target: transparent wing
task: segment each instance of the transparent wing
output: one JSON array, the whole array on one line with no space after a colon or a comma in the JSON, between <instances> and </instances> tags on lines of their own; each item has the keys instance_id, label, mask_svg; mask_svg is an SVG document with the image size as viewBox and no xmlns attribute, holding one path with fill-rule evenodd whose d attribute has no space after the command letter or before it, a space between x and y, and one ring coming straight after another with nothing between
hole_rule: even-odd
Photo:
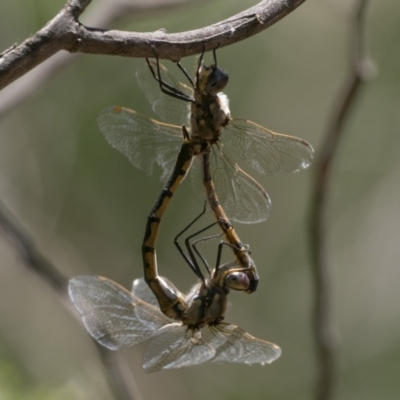
<instances>
[{"instance_id":1,"label":"transparent wing","mask_svg":"<svg viewBox=\"0 0 400 400\"><path fill-rule=\"evenodd\" d=\"M153 171L153 164L156 163L163 169L162 180L166 181L172 170L178 153L183 140L182 127L167 124L142 116L136 112L126 108L116 106L103 109L98 118L98 124L100 129L111 146L117 149L129 159L134 166L144 171L150 175Z\"/></svg>"},{"instance_id":2,"label":"transparent wing","mask_svg":"<svg viewBox=\"0 0 400 400\"><path fill-rule=\"evenodd\" d=\"M198 331L194 331L176 323L165 326L162 330L166 332L153 339L145 351L143 362L143 366L146 372L154 372L163 369L177 368L201 364L207 361L226 363L232 363L259 364L264 365L272 362L281 356L281 350L277 345L254 337L236 325L224 323L213 326L207 325Z\"/></svg>"},{"instance_id":3,"label":"transparent wing","mask_svg":"<svg viewBox=\"0 0 400 400\"><path fill-rule=\"evenodd\" d=\"M145 61L140 63L137 69L136 76L139 85L151 105L153 110L163 121L181 126L184 125L188 127L190 123L190 103L175 98L167 95L160 90L159 84L154 78L146 62ZM193 89L187 85L177 80L172 76L164 65L160 64L160 71L162 79L166 83L170 85L188 97L193 99ZM150 63L157 75L157 68L155 59L151 59ZM178 70L178 66L174 68Z\"/></svg>"},{"instance_id":4,"label":"transparent wing","mask_svg":"<svg viewBox=\"0 0 400 400\"><path fill-rule=\"evenodd\" d=\"M295 172L308 167L312 162L314 151L311 145L305 140L292 136L275 133L250 121L238 119L232 119L229 124L224 130L221 139L227 148L243 160L250 166L260 172L272 175L287 172Z\"/></svg>"},{"instance_id":5,"label":"transparent wing","mask_svg":"<svg viewBox=\"0 0 400 400\"><path fill-rule=\"evenodd\" d=\"M136 297L149 304L159 308L159 304L154 294L149 287L143 278L139 278L134 280L132 288L132 294ZM169 279L165 277L161 277L162 280L168 284L172 288L176 287Z\"/></svg>"},{"instance_id":6,"label":"transparent wing","mask_svg":"<svg viewBox=\"0 0 400 400\"><path fill-rule=\"evenodd\" d=\"M136 297L147 303L148 303L156 307L160 307L159 306L158 302L155 296L143 278L138 278L133 281L132 290L132 294Z\"/></svg>"},{"instance_id":7,"label":"transparent wing","mask_svg":"<svg viewBox=\"0 0 400 400\"><path fill-rule=\"evenodd\" d=\"M210 158L211 175L219 201L229 219L241 223L254 223L261 222L267 219L269 215L271 207L271 202L269 196L261 185L250 176L243 171L239 167L223 150L222 146L213 145ZM202 162L202 155L196 157L192 165L192 186L197 198L204 204L206 197L205 189L203 185Z\"/></svg>"},{"instance_id":8,"label":"transparent wing","mask_svg":"<svg viewBox=\"0 0 400 400\"><path fill-rule=\"evenodd\" d=\"M159 329L171 322L158 308L144 302L116 283L106 278L97 276L79 276L71 279L68 287L70 298L82 317L83 323L90 334L102 345L112 350L123 348L143 341L160 334Z\"/></svg>"},{"instance_id":9,"label":"transparent wing","mask_svg":"<svg viewBox=\"0 0 400 400\"><path fill-rule=\"evenodd\" d=\"M223 363L244 363L249 365L254 364L259 364L264 365L267 363L271 363L275 360L280 357L282 351L277 345L254 337L236 325L226 323L222 323L215 326L210 326L203 328L202 336L204 341L209 343L215 350L215 355L211 361Z\"/></svg>"},{"instance_id":10,"label":"transparent wing","mask_svg":"<svg viewBox=\"0 0 400 400\"><path fill-rule=\"evenodd\" d=\"M209 360L215 355L215 349L209 344L204 342L201 338L197 338L195 332L187 327L177 323L166 326L163 330L165 333L153 339L149 344L145 351L143 359L143 367L146 372L154 372L163 369L178 368L200 364Z\"/></svg>"}]
</instances>

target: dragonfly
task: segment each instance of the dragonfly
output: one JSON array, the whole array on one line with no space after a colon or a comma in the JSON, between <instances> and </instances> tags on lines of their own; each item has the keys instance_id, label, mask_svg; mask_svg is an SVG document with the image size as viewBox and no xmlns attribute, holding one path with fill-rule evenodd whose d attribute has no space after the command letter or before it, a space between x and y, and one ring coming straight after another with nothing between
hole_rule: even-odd
<instances>
[{"instance_id":1,"label":"dragonfly","mask_svg":"<svg viewBox=\"0 0 400 400\"><path fill-rule=\"evenodd\" d=\"M178 321L168 317L160 311L155 298L143 279L135 279L131 292L108 278L90 275L83 275L72 278L69 283L69 294L75 306L81 315L84 324L90 335L102 345L111 350L118 350L151 339L143 355L143 367L146 372L155 372L160 370L197 365L207 361L223 363L267 364L277 359L281 354L281 350L277 345L254 337L235 324L220 321L221 316L215 317L210 307L204 321L195 324L200 307L212 296L212 306L221 311L220 303L225 301L225 295L219 293L219 289L214 292L210 284L206 289L197 286L186 296L187 308L187 319ZM201 294L206 290L206 295Z\"/></svg>"},{"instance_id":2,"label":"dragonfly","mask_svg":"<svg viewBox=\"0 0 400 400\"><path fill-rule=\"evenodd\" d=\"M146 60L152 74L139 69L137 76L139 83L156 111L162 118L182 121L181 126L155 121L123 107L113 107L103 110L98 119L99 127L110 144L126 155L135 166L151 173L155 162L163 168L162 179L169 177L148 218L142 249L145 273L154 262L153 255L161 219L176 189L191 169L195 188L206 187L197 193L203 199L205 194L218 221L240 264L247 267L251 282L248 292L255 292L259 278L254 262L228 219L244 222L259 222L269 216L270 200L263 187L236 165L223 146L220 137L226 138L227 147L241 147L243 151L236 150L246 160L253 155L253 165L264 172L275 173L306 168L312 160L313 148L302 139L274 133L248 121L231 119L226 95L222 93L228 81L228 74L218 67L214 50L214 64L210 66L202 64L203 53L199 59L194 81L178 62L178 66L190 82L190 87L178 81L156 60ZM185 126L190 126L190 132Z\"/></svg>"},{"instance_id":3,"label":"dragonfly","mask_svg":"<svg viewBox=\"0 0 400 400\"><path fill-rule=\"evenodd\" d=\"M266 220L270 214L271 201L264 188L234 162L230 154L233 153L245 163L259 172L274 175L286 172L295 172L308 167L313 159L313 147L306 141L296 137L273 132L248 120L231 118L228 98L223 92L229 80L228 74L217 66L216 54L214 49L214 64L208 65L202 64L204 51L199 58L193 79L178 61L178 66L188 81L188 85L179 81L156 59L147 60L147 65L143 63L138 69L136 74L138 82L156 114L165 122L156 121L127 108L118 106L104 109L99 116L98 124L106 139L111 145L129 158L133 165L149 174L153 171L154 164L158 164L163 170L161 178L164 182L170 176L176 161L176 156L184 143L192 149L185 154L189 159L192 172L192 187L197 197L203 202L205 195L204 187L206 183L204 166L206 165L212 180L212 187L218 195L218 201L229 220L244 223L254 223ZM210 192L206 190L206 198L210 196Z\"/></svg>"},{"instance_id":4,"label":"dragonfly","mask_svg":"<svg viewBox=\"0 0 400 400\"><path fill-rule=\"evenodd\" d=\"M190 246L190 239L202 233L216 224L217 222L211 224L185 239L185 244L187 251L187 255L179 243L179 238L206 213L206 204L205 202L203 210L190 224L175 237L174 243L183 258L199 279L205 289L210 281L214 287L215 283L227 293L230 289L250 293L255 290L258 282L258 277L255 265L249 264L244 264L237 260L220 266L222 250L224 245L231 247L231 244L223 241L219 243L215 269L211 272L207 263L195 246L197 242ZM160 220L150 214L147 221L154 221L155 226L146 227L149 229L146 233L145 239L142 250L144 267L144 280L153 294L157 299L160 310L167 316L174 319L182 319L186 313L187 305L187 301L182 293L167 279L160 276L158 272L157 259L155 244L160 224ZM194 251L198 254L205 265L208 272L208 280L204 276L202 272L195 256ZM243 245L243 252L249 253L249 249L247 245ZM200 241L209 239L209 237L201 239ZM152 246L147 246L150 241ZM219 235L211 237L212 239ZM163 198L162 192L160 197Z\"/></svg>"},{"instance_id":5,"label":"dragonfly","mask_svg":"<svg viewBox=\"0 0 400 400\"><path fill-rule=\"evenodd\" d=\"M227 296L230 290L245 290L251 282L236 261L219 266L217 257L217 265L206 280L201 280L191 289L187 295L183 295L167 278L157 276L159 282L163 282L164 300L169 298L169 307L163 309L159 297L152 292L144 279L135 279L131 293L114 281L104 277L88 275L78 276L71 279L68 287L70 298L81 315L84 324L90 335L102 345L111 350L118 350L151 339L144 353L143 360L143 367L146 372L154 372L164 369L177 368L201 364L207 361L223 363L266 364L272 362L281 356L281 349L275 344L256 338L234 324L223 322L227 305ZM190 250L187 259L196 262L193 254Z\"/></svg>"}]
</instances>

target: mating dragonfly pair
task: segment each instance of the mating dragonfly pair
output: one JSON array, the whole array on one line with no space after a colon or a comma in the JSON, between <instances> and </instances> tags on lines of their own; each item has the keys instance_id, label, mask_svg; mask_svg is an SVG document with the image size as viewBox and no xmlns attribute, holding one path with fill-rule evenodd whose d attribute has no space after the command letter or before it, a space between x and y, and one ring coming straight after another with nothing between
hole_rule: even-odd
<instances>
[{"instance_id":1,"label":"mating dragonfly pair","mask_svg":"<svg viewBox=\"0 0 400 400\"><path fill-rule=\"evenodd\" d=\"M274 344L255 338L235 325L223 322L228 294L231 289L250 293L256 290L259 278L254 262L231 224L230 220L246 223L256 223L268 218L271 202L264 188L237 165L228 153L229 149L258 171L271 174L296 171L308 167L313 157L313 148L302 139L272 132L249 121L231 118L227 98L222 92L228 81L228 74L218 67L214 50L214 65L204 65L200 56L194 78L177 62L179 68L188 80L188 85L176 80L157 60L150 60L137 71L138 81L157 114L164 120L179 124L172 125L143 117L134 111L121 107L111 107L101 113L98 121L101 130L111 145L126 155L135 166L151 174L155 162L163 168L162 179L168 179L148 218L142 249L144 269L144 280L135 280L132 293L106 278L91 276L80 276L70 280L69 293L89 333L102 344L111 349L118 349L154 337L144 355L143 366L147 372L198 364L208 361L221 362L260 363L270 363L280 356L282 350ZM219 244L216 268L211 271L195 244L190 244L191 236L185 240L187 254L180 246L177 237L174 243L199 280L186 297L167 279L158 275L155 246L162 218L175 191L191 169L193 189L200 200L208 203L227 241ZM219 264L224 243L233 250L235 261L224 265ZM208 273L205 278L196 259L194 250L205 264Z\"/></svg>"}]
</instances>

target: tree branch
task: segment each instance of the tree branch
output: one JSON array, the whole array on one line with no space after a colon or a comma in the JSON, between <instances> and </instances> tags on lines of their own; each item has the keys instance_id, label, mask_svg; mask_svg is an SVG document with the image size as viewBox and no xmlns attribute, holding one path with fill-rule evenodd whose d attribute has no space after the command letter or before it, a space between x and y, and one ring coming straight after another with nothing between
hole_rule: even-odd
<instances>
[{"instance_id":1,"label":"tree branch","mask_svg":"<svg viewBox=\"0 0 400 400\"><path fill-rule=\"evenodd\" d=\"M245 39L258 33L272 25L302 4L306 0L264 0L255 6L230 18L207 27L182 33L168 34L162 31L147 33L127 32L86 27L77 20L92 0L69 0L57 16L48 23L42 29L19 45L11 47L0 55L0 90L61 50L93 54L114 55L130 57L153 57L155 49L160 58L176 61L183 57L200 53L205 45L206 51L232 44Z\"/></svg>"},{"instance_id":2,"label":"tree branch","mask_svg":"<svg viewBox=\"0 0 400 400\"><path fill-rule=\"evenodd\" d=\"M318 157L315 163L314 192L311 206L310 233L312 261L312 270L314 281L314 311L313 322L318 361L315 394L315 400L328 400L333 397L336 381L336 350L337 346L336 333L337 329L334 320L332 309L332 285L331 281L332 269L328 253L327 238L327 216L331 173L338 146L344 132L345 123L349 117L361 88L362 84L371 73L368 69L369 61L364 53L364 24L367 5L367 0L356 0L354 15L350 22L350 40L351 44L350 53L350 66L349 75L335 107Z\"/></svg>"},{"instance_id":3,"label":"tree branch","mask_svg":"<svg viewBox=\"0 0 400 400\"><path fill-rule=\"evenodd\" d=\"M25 229L22 225L11 213L7 208L4 203L0 201L0 226L16 248L26 267L38 277L46 284L52 287L67 309L77 318L78 314L71 304L67 292L68 279L63 276L52 263L41 254ZM113 352L100 345L93 338L93 342L97 348L102 362L108 374L108 382L116 400L140 400L141 398L134 381L125 362L117 352Z\"/></svg>"},{"instance_id":4,"label":"tree branch","mask_svg":"<svg viewBox=\"0 0 400 400\"><path fill-rule=\"evenodd\" d=\"M78 54L73 54L65 52L58 52L39 67L31 71L0 92L0 119L26 99L38 89L48 82L51 77L73 62L78 59ZM88 24L97 26L108 27L117 19L132 14L136 15L156 9L176 7L180 5L194 1L195 0L162 0L162 5L159 0L138 0L134 2L131 0L113 0L112 2L107 0L98 0L95 7L90 7L85 14L85 19ZM14 45L8 50L11 50L17 46Z\"/></svg>"}]
</instances>

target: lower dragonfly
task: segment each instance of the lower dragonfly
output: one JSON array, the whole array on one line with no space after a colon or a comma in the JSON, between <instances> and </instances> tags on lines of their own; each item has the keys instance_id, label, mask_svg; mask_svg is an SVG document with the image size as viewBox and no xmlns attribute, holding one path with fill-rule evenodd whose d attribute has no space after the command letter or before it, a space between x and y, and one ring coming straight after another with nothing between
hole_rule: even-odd
<instances>
[{"instance_id":1,"label":"lower dragonfly","mask_svg":"<svg viewBox=\"0 0 400 400\"><path fill-rule=\"evenodd\" d=\"M93 338L108 349L115 350L130 346L152 338L146 349L143 358L143 367L146 372L153 372L161 370L196 365L206 362L258 364L264 365L277 359L281 354L281 349L275 344L256 338L234 324L223 322L227 304L227 296L230 290L245 290L249 284L247 276L236 262L219 265L212 271L207 279L201 281L192 288L188 294L184 295L166 278L158 277L165 285L165 298L170 298L170 305L168 309L160 310L158 301L143 279L135 279L131 292L106 277L85 275L72 278L69 283L69 294L75 306L81 315L84 325ZM196 263L193 253L189 251L188 259L192 262ZM177 309L175 299L180 299L181 309Z\"/></svg>"}]
</instances>

